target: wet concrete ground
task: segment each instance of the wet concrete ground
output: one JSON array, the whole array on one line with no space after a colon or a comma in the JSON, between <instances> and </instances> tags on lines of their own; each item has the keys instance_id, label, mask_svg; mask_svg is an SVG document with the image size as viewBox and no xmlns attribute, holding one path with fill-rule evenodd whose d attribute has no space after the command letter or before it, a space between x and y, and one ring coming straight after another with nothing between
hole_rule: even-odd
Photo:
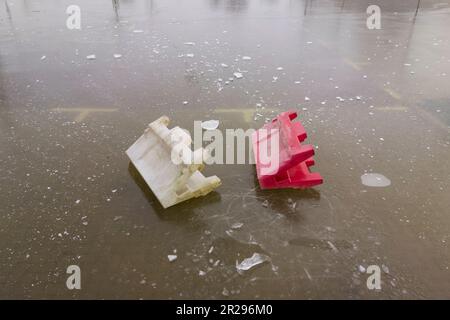
<instances>
[{"instance_id":1,"label":"wet concrete ground","mask_svg":"<svg viewBox=\"0 0 450 320\"><path fill-rule=\"evenodd\" d=\"M66 9L73 1L50 1L0 0L0 298L234 298L310 298L375 299L450 298L450 191L450 4L445 1L422 1L417 12L417 1L239 1L76 1L81 9L81 30L66 29ZM252 165L210 165L204 170L207 175L217 174L224 183L212 194L163 210L124 153L150 122L166 113L175 124L193 131L193 120L219 119L221 128L260 128L269 117L291 108L296 109L309 135L307 142L317 145L314 170L323 174L325 184L309 190L260 191ZM239 275L235 265L256 252L268 255L271 261ZM367 30L365 10L369 4L381 5L382 30ZM73 263L81 268L82 290L66 289L66 268ZM381 267L381 290L368 290L365 270L370 264ZM362 184L361 175L377 172L392 181L387 187L370 187ZM225 81L240 69L244 76L226 85ZM169 263L168 256L176 251L177 260ZM95 53L95 61L85 58Z\"/></svg>"}]
</instances>

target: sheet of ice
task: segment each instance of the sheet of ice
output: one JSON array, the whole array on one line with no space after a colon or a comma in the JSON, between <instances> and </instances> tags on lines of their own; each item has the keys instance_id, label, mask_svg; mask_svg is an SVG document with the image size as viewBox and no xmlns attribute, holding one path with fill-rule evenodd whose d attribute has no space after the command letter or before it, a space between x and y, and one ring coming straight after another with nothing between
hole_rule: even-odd
<instances>
[{"instance_id":1,"label":"sheet of ice","mask_svg":"<svg viewBox=\"0 0 450 320\"><path fill-rule=\"evenodd\" d=\"M252 257L244 259L241 263L237 264L237 261L236 263L236 267L238 271L246 271L258 265L271 260L269 256L263 255L265 254L253 253Z\"/></svg>"},{"instance_id":2,"label":"sheet of ice","mask_svg":"<svg viewBox=\"0 0 450 320\"><path fill-rule=\"evenodd\" d=\"M390 185L391 183L390 179L389 179L383 175L378 173L366 173L361 176L361 180L362 184L371 187L386 187Z\"/></svg>"},{"instance_id":3,"label":"sheet of ice","mask_svg":"<svg viewBox=\"0 0 450 320\"><path fill-rule=\"evenodd\" d=\"M231 226L232 229L238 229L242 227L243 225L243 223L239 222L235 222L237 223L233 223Z\"/></svg>"},{"instance_id":4,"label":"sheet of ice","mask_svg":"<svg viewBox=\"0 0 450 320\"><path fill-rule=\"evenodd\" d=\"M177 255L169 255L167 256L170 263L171 262L172 262L176 260L177 259Z\"/></svg>"},{"instance_id":5,"label":"sheet of ice","mask_svg":"<svg viewBox=\"0 0 450 320\"><path fill-rule=\"evenodd\" d=\"M219 125L219 121L217 120L207 120L202 122L201 127L206 130L213 130L217 129Z\"/></svg>"}]
</instances>

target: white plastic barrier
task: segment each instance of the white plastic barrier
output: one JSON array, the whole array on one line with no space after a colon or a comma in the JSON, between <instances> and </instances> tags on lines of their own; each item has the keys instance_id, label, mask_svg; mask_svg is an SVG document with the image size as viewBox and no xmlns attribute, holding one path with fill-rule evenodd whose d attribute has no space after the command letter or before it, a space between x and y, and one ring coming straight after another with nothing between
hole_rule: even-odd
<instances>
[{"instance_id":1,"label":"white plastic barrier","mask_svg":"<svg viewBox=\"0 0 450 320\"><path fill-rule=\"evenodd\" d=\"M193 152L190 147L192 141L190 134L186 131L178 127L168 129L169 119L166 115L162 117L151 123L142 135L126 152L131 161L154 193L164 208L169 207L186 200L192 198L206 195L221 184L220 179L216 176L205 177L200 171L204 168L204 162L210 155L204 148L198 149ZM182 149L186 152L178 152Z\"/></svg>"}]
</instances>

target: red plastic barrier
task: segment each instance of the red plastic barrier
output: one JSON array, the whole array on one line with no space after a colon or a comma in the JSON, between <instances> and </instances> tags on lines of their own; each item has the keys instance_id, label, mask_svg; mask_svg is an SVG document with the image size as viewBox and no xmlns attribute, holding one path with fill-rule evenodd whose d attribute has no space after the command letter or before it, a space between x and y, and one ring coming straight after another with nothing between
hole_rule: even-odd
<instances>
[{"instance_id":1,"label":"red plastic barrier","mask_svg":"<svg viewBox=\"0 0 450 320\"><path fill-rule=\"evenodd\" d=\"M307 137L306 132L300 122L292 122L297 116L296 111L288 111L280 114L269 123L265 124L262 128L253 133L252 140L258 178L261 189L288 188L302 188L311 187L323 183L323 179L319 173L311 173L309 167L314 165L313 154L314 156L314 148L310 145L300 145Z\"/></svg>"}]
</instances>

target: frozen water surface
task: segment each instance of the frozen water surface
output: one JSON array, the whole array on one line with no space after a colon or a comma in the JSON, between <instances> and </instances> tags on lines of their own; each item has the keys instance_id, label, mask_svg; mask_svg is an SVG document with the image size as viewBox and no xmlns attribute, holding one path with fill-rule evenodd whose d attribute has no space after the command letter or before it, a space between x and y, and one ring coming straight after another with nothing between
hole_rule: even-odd
<instances>
[{"instance_id":1,"label":"frozen water surface","mask_svg":"<svg viewBox=\"0 0 450 320\"><path fill-rule=\"evenodd\" d=\"M371 299L450 298L450 213L449 185L450 181L450 7L447 1L422 0L416 16L417 1L376 1L382 9L382 29L370 31L366 26L366 11L369 1L315 1L183 0L75 1L81 10L81 30L66 29L66 2L9 0L0 2L0 298L170 298L174 299L215 298L307 298ZM187 129L193 134L195 120L218 119L221 130L258 128L286 109L295 109L308 134L307 142L316 146L315 169L324 176L324 184L309 190L260 190L253 165L207 165L205 175L218 175L223 182L216 192L164 210L125 156L125 151L152 121L165 114L171 118L171 125ZM389 187L373 188L360 183L362 173L380 173L393 182ZM66 290L67 266L79 265L82 276L82 290ZM380 266L383 290L375 292L366 288L369 265ZM271 262L258 265L240 275L235 267L256 253L269 257Z\"/></svg>"},{"instance_id":2,"label":"frozen water surface","mask_svg":"<svg viewBox=\"0 0 450 320\"><path fill-rule=\"evenodd\" d=\"M208 121L204 121L201 123L201 127L206 130L213 130L217 129L219 125L219 121L217 120L206 120Z\"/></svg>"}]
</instances>

